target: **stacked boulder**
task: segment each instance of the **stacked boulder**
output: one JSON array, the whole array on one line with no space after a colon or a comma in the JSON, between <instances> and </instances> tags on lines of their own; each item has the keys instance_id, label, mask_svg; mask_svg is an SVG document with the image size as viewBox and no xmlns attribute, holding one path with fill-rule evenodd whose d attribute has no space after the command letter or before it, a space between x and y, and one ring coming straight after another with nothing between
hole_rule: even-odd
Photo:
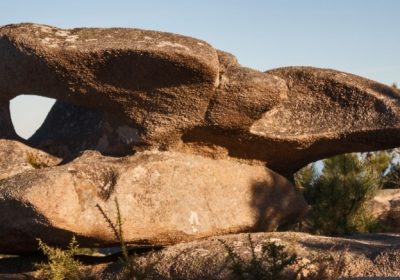
<instances>
[{"instance_id":1,"label":"stacked boulder","mask_svg":"<svg viewBox=\"0 0 400 280\"><path fill-rule=\"evenodd\" d=\"M22 253L37 250L37 237L51 245L66 246L73 234L84 247L106 246L119 243L103 216L116 217L116 200L119 205L126 241L138 245L172 244L219 234L253 231L270 231L285 223L294 222L307 212L308 207L301 194L290 181L294 172L308 163L335 154L354 151L366 151L394 147L400 145L400 94L398 90L354 75L331 70L303 67L289 67L262 72L240 66L233 55L215 49L204 41L169 33L122 28L95 28L63 29L37 24L19 24L0 27L0 135L2 139L0 152L15 160L0 159L0 253ZM9 110L9 101L16 96L29 93L58 99L41 128L27 141L21 140L14 131Z\"/></svg>"}]
</instances>

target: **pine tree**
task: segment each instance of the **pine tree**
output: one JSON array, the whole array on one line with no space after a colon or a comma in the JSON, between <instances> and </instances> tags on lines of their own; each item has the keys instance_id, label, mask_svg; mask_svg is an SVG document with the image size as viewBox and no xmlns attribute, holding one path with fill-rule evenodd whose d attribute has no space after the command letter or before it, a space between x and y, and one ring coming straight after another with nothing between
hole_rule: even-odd
<instances>
[{"instance_id":1,"label":"pine tree","mask_svg":"<svg viewBox=\"0 0 400 280\"><path fill-rule=\"evenodd\" d=\"M305 198L312 207L309 217L309 222L312 232L327 235L345 235L353 232L368 231L375 224L366 207L366 202L372 198L381 187L385 172L390 164L392 159L392 153L385 151L380 152L368 153L362 155L358 154L346 154L333 157L323 161L324 166L320 175L316 172L314 166L309 166L299 172L296 176L296 182L304 191Z\"/></svg>"}]
</instances>

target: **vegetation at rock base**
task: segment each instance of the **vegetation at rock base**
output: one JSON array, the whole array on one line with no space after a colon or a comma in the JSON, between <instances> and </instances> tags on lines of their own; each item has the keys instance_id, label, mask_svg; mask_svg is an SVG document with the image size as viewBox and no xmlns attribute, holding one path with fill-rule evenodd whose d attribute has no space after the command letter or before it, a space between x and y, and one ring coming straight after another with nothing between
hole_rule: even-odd
<instances>
[{"instance_id":1,"label":"vegetation at rock base","mask_svg":"<svg viewBox=\"0 0 400 280\"><path fill-rule=\"evenodd\" d=\"M78 251L79 246L74 236L69 245L67 250L64 250L57 248L52 247L46 244L39 239L38 241L40 250L46 255L48 259L48 263L42 263L36 264L37 271L35 276L39 279L54 280L77 280L82 279L82 275L80 271L80 267L82 266L82 263L74 259L74 256Z\"/></svg>"},{"instance_id":2,"label":"vegetation at rock base","mask_svg":"<svg viewBox=\"0 0 400 280\"><path fill-rule=\"evenodd\" d=\"M274 242L269 242L262 245L260 257L256 255L254 244L249 233L248 237L251 253L251 257L250 261L243 260L224 240L219 240L224 246L231 261L231 265L230 268L235 278L239 280L263 279L267 280L271 279L278 280L282 280L287 279L287 275L284 274L287 268L295 263L297 259L297 254L289 254L285 251L283 246Z\"/></svg>"},{"instance_id":3,"label":"vegetation at rock base","mask_svg":"<svg viewBox=\"0 0 400 280\"><path fill-rule=\"evenodd\" d=\"M230 246L224 241L219 238L219 242L223 245L227 252L230 263L228 267L232 273L233 279L242 280L336 280L344 274L345 268L345 262L346 250L343 250L337 259L333 255L323 256L313 255L306 259L298 257L296 253L290 253L286 250L285 246L274 240L269 241L261 244L261 248L257 250L249 233L248 239L251 257L247 260L243 258Z\"/></svg>"},{"instance_id":4,"label":"vegetation at rock base","mask_svg":"<svg viewBox=\"0 0 400 280\"><path fill-rule=\"evenodd\" d=\"M345 154L336 156L323 161L323 167L320 175L316 170L316 166L312 164L298 172L295 177L296 184L300 186L308 203L312 206L311 210L306 221L309 230L313 233L327 235L339 236L357 232L367 232L376 230L379 225L366 208L366 204L368 200L372 199L379 189L383 187L387 176L385 172L392 164L394 156L393 151L384 151L362 154Z\"/></svg>"},{"instance_id":5,"label":"vegetation at rock base","mask_svg":"<svg viewBox=\"0 0 400 280\"><path fill-rule=\"evenodd\" d=\"M40 159L40 157L34 153L30 152L26 153L26 160L32 167L36 169L40 169L45 168L50 166L47 163Z\"/></svg>"}]
</instances>

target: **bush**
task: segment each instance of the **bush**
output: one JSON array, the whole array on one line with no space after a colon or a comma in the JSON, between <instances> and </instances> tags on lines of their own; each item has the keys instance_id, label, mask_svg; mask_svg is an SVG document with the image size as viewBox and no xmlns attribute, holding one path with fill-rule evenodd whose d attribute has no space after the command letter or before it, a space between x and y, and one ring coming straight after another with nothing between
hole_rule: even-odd
<instances>
[{"instance_id":1,"label":"bush","mask_svg":"<svg viewBox=\"0 0 400 280\"><path fill-rule=\"evenodd\" d=\"M276 243L277 242L269 242L262 244L261 251L261 255L257 257L254 244L249 233L248 237L251 253L251 258L248 262L240 257L231 247L227 245L225 241L219 240L223 245L227 251L232 265L229 267L232 271L234 278L241 280L249 280L253 279L256 280L260 279L271 280L282 280L289 279L286 273L285 273L289 266L295 264L297 260L297 254L289 254L284 250L284 246Z\"/></svg>"},{"instance_id":2,"label":"bush","mask_svg":"<svg viewBox=\"0 0 400 280\"><path fill-rule=\"evenodd\" d=\"M78 280L82 278L79 268L82 264L78 261L73 258L78 250L78 244L75 238L73 237L69 245L67 250L62 250L58 248L54 248L49 246L43 242L39 239L38 241L40 250L46 255L48 259L48 263L44 263L36 264L35 266L37 270L36 274L36 278L42 279L55 280Z\"/></svg>"}]
</instances>

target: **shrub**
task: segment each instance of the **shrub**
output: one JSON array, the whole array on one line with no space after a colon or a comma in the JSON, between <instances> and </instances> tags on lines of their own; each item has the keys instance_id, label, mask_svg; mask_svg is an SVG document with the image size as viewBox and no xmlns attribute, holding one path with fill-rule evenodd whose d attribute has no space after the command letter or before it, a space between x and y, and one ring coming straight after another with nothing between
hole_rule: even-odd
<instances>
[{"instance_id":1,"label":"shrub","mask_svg":"<svg viewBox=\"0 0 400 280\"><path fill-rule=\"evenodd\" d=\"M44 263L36 264L35 266L37 270L36 273L36 278L42 279L55 280L78 280L82 278L79 268L82 264L78 261L73 258L77 252L79 246L74 236L69 244L69 245L67 250L62 250L58 248L54 248L49 246L43 242L39 239L38 241L40 250L46 255L48 259L48 263Z\"/></svg>"},{"instance_id":2,"label":"shrub","mask_svg":"<svg viewBox=\"0 0 400 280\"><path fill-rule=\"evenodd\" d=\"M235 278L241 280L261 279L270 280L283 280L288 279L284 272L288 267L296 262L297 258L296 254L289 254L284 250L284 246L276 243L277 242L269 242L262 244L261 253L258 257L255 251L255 247L250 234L248 236L251 253L251 257L250 261L243 260L224 240L219 240L225 248L228 254L231 264L230 268Z\"/></svg>"}]
</instances>

